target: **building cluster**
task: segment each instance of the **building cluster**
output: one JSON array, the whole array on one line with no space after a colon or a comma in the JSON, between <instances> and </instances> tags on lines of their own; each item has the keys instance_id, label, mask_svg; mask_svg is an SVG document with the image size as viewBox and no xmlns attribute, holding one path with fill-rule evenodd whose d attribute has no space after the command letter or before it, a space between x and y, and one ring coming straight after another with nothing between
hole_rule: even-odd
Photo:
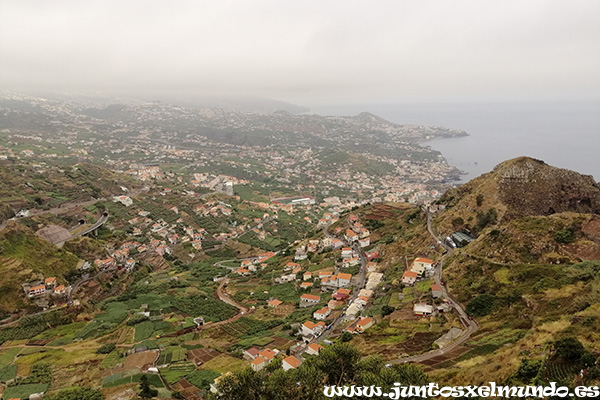
<instances>
[{"instance_id":1,"label":"building cluster","mask_svg":"<svg viewBox=\"0 0 600 400\"><path fill-rule=\"evenodd\" d=\"M22 287L25 293L29 298L33 298L42 296L53 295L66 295L69 288L62 284L58 284L56 277L49 277L42 280L34 281L23 284Z\"/></svg>"},{"instance_id":2,"label":"building cluster","mask_svg":"<svg viewBox=\"0 0 600 400\"><path fill-rule=\"evenodd\" d=\"M433 275L434 266L434 262L433 260L421 257L417 257L419 258L415 258L410 268L403 273L402 278L402 284L406 286L413 286L417 280Z\"/></svg>"}]
</instances>

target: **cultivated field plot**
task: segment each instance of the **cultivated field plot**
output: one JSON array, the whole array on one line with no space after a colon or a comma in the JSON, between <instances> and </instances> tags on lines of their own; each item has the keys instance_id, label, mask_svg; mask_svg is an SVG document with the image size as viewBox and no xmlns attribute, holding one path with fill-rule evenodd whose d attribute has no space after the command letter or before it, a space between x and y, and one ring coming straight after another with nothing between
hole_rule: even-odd
<instances>
[{"instance_id":1,"label":"cultivated field plot","mask_svg":"<svg viewBox=\"0 0 600 400\"><path fill-rule=\"evenodd\" d=\"M173 389L180 392L183 397L187 400L203 400L199 393L199 389L186 380L182 379L173 385Z\"/></svg>"},{"instance_id":2,"label":"cultivated field plot","mask_svg":"<svg viewBox=\"0 0 600 400\"><path fill-rule=\"evenodd\" d=\"M189 350L187 354L187 358L191 361L198 366L207 362L220 355L220 353L213 349L198 348L198 349Z\"/></svg>"},{"instance_id":3,"label":"cultivated field plot","mask_svg":"<svg viewBox=\"0 0 600 400\"><path fill-rule=\"evenodd\" d=\"M274 336L270 338L273 340L271 344L273 347L280 348L285 348L292 341L288 339L276 336Z\"/></svg>"},{"instance_id":4,"label":"cultivated field plot","mask_svg":"<svg viewBox=\"0 0 600 400\"><path fill-rule=\"evenodd\" d=\"M33 340L29 340L26 345L29 346L44 346L53 341L53 339L43 339L35 340L31 339Z\"/></svg>"},{"instance_id":5,"label":"cultivated field plot","mask_svg":"<svg viewBox=\"0 0 600 400\"><path fill-rule=\"evenodd\" d=\"M138 369L142 369L148 365L153 365L158 356L159 352L155 350L148 351L134 354L132 354L126 357L124 362L123 369L128 370L137 368Z\"/></svg>"},{"instance_id":6,"label":"cultivated field plot","mask_svg":"<svg viewBox=\"0 0 600 400\"><path fill-rule=\"evenodd\" d=\"M292 313L294 311L295 311L296 307L292 305L281 305L271 311L273 315L281 317L285 317Z\"/></svg>"},{"instance_id":7,"label":"cultivated field plot","mask_svg":"<svg viewBox=\"0 0 600 400\"><path fill-rule=\"evenodd\" d=\"M365 219L370 219L381 220L388 219L396 215L399 211L403 211L397 207L393 207L389 205L378 204L374 206L373 205L373 209L370 213L365 215Z\"/></svg>"},{"instance_id":8,"label":"cultivated field plot","mask_svg":"<svg viewBox=\"0 0 600 400\"><path fill-rule=\"evenodd\" d=\"M77 364L61 369L53 369L52 378L52 383L51 387L52 391L55 391L73 386L78 384L82 386L86 383L97 379L99 374L98 366L99 362L90 362L86 363Z\"/></svg>"},{"instance_id":9,"label":"cultivated field plot","mask_svg":"<svg viewBox=\"0 0 600 400\"><path fill-rule=\"evenodd\" d=\"M165 351L162 351L156 363L158 365L166 365L175 362L182 361L186 359L186 350L180 347L173 347L175 348L170 348Z\"/></svg>"}]
</instances>

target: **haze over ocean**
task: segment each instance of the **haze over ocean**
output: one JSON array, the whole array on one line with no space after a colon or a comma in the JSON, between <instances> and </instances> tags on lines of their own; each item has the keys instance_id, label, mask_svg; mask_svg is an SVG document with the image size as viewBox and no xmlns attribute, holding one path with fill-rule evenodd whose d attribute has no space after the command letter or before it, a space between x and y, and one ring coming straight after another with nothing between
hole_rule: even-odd
<instances>
[{"instance_id":1,"label":"haze over ocean","mask_svg":"<svg viewBox=\"0 0 600 400\"><path fill-rule=\"evenodd\" d=\"M353 115L362 111L367 111L397 123L405 123L429 125L438 125L467 131L470 136L456 139L438 139L425 142L423 144L441 152L448 162L467 173L462 176L461 182L465 182L489 170L502 161L520 156L528 156L544 160L548 164L594 176L596 180L600 180L600 148L597 143L600 138L600 102L586 102L584 103L500 103L478 104L369 104L338 107L326 107L311 109L312 112L335 115Z\"/></svg>"}]
</instances>

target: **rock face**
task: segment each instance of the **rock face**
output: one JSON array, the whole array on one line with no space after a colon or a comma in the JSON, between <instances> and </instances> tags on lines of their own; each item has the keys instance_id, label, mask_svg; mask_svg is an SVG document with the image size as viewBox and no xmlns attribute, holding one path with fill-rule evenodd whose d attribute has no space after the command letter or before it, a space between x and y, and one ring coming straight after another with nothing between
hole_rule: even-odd
<instances>
[{"instance_id":1,"label":"rock face","mask_svg":"<svg viewBox=\"0 0 600 400\"><path fill-rule=\"evenodd\" d=\"M550 166L542 161L526 157L521 157L498 164L490 174L482 175L482 179L488 175L497 182L497 197L507 207L504 219L512 219L525 216L540 215L549 215L562 212L593 213L600 214L600 186L595 181L592 176L582 175L576 172Z\"/></svg>"}]
</instances>

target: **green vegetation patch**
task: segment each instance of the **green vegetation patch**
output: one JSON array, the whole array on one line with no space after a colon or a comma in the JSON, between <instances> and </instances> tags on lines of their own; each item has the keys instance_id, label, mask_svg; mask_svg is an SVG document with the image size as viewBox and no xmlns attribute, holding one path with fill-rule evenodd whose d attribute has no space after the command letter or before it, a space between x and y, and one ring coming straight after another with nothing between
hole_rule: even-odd
<instances>
[{"instance_id":1,"label":"green vegetation patch","mask_svg":"<svg viewBox=\"0 0 600 400\"><path fill-rule=\"evenodd\" d=\"M164 387L163 383L158 375L146 374L137 374L123 377L122 374L117 374L106 377L103 381L103 387L106 388L114 387L134 383L139 383L143 375L147 375L146 376L150 385L155 387L160 388Z\"/></svg>"},{"instance_id":2,"label":"green vegetation patch","mask_svg":"<svg viewBox=\"0 0 600 400\"><path fill-rule=\"evenodd\" d=\"M7 383L7 382L16 378L17 370L17 365L13 364L10 364L2 368L0 368L0 383Z\"/></svg>"},{"instance_id":3,"label":"green vegetation patch","mask_svg":"<svg viewBox=\"0 0 600 400\"><path fill-rule=\"evenodd\" d=\"M186 314L193 317L202 316L208 321L219 321L227 319L236 314L237 310L235 307L211 297L205 296L196 295L183 298L177 298L173 300L173 304L177 309Z\"/></svg>"},{"instance_id":4,"label":"green vegetation patch","mask_svg":"<svg viewBox=\"0 0 600 400\"><path fill-rule=\"evenodd\" d=\"M12 363L16 356L20 354L20 353L23 348L21 347L13 347L15 348L10 348L2 352L0 352L0 367L4 367Z\"/></svg>"},{"instance_id":5,"label":"green vegetation patch","mask_svg":"<svg viewBox=\"0 0 600 400\"><path fill-rule=\"evenodd\" d=\"M3 394L4 398L9 399L13 398L20 399L27 399L31 395L37 393L41 393L47 391L49 384L26 384L24 385L12 386L7 388Z\"/></svg>"},{"instance_id":6,"label":"green vegetation patch","mask_svg":"<svg viewBox=\"0 0 600 400\"><path fill-rule=\"evenodd\" d=\"M192 372L195 371L195 365L189 361L185 363L179 363L171 365L169 367L161 369L160 372L163 377L170 385L173 384Z\"/></svg>"},{"instance_id":7,"label":"green vegetation patch","mask_svg":"<svg viewBox=\"0 0 600 400\"><path fill-rule=\"evenodd\" d=\"M198 388L207 389L209 388L214 379L221 375L219 372L211 370L199 370L193 372L185 377L186 380L191 383Z\"/></svg>"},{"instance_id":8,"label":"green vegetation patch","mask_svg":"<svg viewBox=\"0 0 600 400\"><path fill-rule=\"evenodd\" d=\"M154 322L150 321L145 321L135 325L135 335L134 340L137 342L142 341L151 337L155 329Z\"/></svg>"}]
</instances>

